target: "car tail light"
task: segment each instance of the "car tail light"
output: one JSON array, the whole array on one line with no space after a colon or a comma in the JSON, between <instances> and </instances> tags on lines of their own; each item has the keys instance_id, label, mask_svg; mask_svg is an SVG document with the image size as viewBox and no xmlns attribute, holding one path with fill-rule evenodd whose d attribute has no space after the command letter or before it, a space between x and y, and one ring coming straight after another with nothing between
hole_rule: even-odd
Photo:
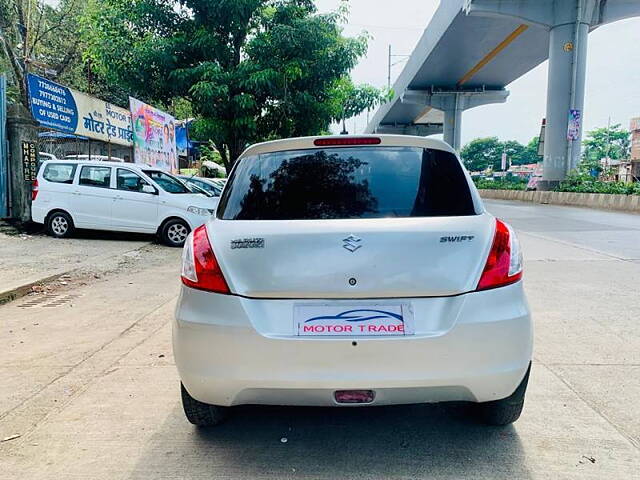
<instances>
[{"instance_id":1,"label":"car tail light","mask_svg":"<svg viewBox=\"0 0 640 480\"><path fill-rule=\"evenodd\" d=\"M481 277L476 290L484 290L508 285L516 282L522 278L522 255L519 243L517 238L511 227L501 221L496 219L496 229L492 245Z\"/></svg>"},{"instance_id":2,"label":"car tail light","mask_svg":"<svg viewBox=\"0 0 640 480\"><path fill-rule=\"evenodd\" d=\"M194 230L186 240L182 258L182 267L181 278L184 285L197 289L225 294L231 293L221 270L209 241L206 225L202 225Z\"/></svg>"},{"instance_id":3,"label":"car tail light","mask_svg":"<svg viewBox=\"0 0 640 480\"><path fill-rule=\"evenodd\" d=\"M36 179L33 184L32 187L32 201L36 201L35 200L38 194L39 190L38 180Z\"/></svg>"},{"instance_id":4,"label":"car tail light","mask_svg":"<svg viewBox=\"0 0 640 480\"><path fill-rule=\"evenodd\" d=\"M362 145L377 145L381 143L381 139L377 137L331 137L327 138L322 138L314 140L314 146L339 146Z\"/></svg>"}]
</instances>

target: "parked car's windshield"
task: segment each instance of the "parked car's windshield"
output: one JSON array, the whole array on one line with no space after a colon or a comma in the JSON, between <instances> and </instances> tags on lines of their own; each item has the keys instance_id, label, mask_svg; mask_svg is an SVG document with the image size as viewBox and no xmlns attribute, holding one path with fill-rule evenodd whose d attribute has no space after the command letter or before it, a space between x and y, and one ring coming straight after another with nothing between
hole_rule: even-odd
<instances>
[{"instance_id":1,"label":"parked car's windshield","mask_svg":"<svg viewBox=\"0 0 640 480\"><path fill-rule=\"evenodd\" d=\"M220 201L219 214L221 219L256 220L330 219L401 217L458 216L476 214L469 184L462 168L454 155L444 151L411 147L352 147L275 152L242 159L235 170Z\"/></svg>"},{"instance_id":2,"label":"parked car's windshield","mask_svg":"<svg viewBox=\"0 0 640 480\"><path fill-rule=\"evenodd\" d=\"M192 191L182 182L178 179L164 172L156 170L143 170L144 173L152 179L165 191L169 193L183 194L184 193L192 193Z\"/></svg>"},{"instance_id":3,"label":"parked car's windshield","mask_svg":"<svg viewBox=\"0 0 640 480\"><path fill-rule=\"evenodd\" d=\"M220 194L222 189L218 184L210 183L206 181L198 179L192 178L194 179L189 180L194 183L200 187L208 191L214 195L217 196L221 195Z\"/></svg>"}]
</instances>

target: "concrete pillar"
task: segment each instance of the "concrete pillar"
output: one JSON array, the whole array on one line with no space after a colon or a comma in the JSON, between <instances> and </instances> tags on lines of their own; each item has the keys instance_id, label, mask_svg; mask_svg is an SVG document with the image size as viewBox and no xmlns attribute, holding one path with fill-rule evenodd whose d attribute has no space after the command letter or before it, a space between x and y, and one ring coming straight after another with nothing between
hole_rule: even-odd
<instances>
[{"instance_id":1,"label":"concrete pillar","mask_svg":"<svg viewBox=\"0 0 640 480\"><path fill-rule=\"evenodd\" d=\"M406 90L401 97L401 103L430 106L444 112L444 141L448 143L456 150L461 149L462 112L469 109L484 105L498 103L505 103L510 93L504 89L498 90L455 90Z\"/></svg>"},{"instance_id":2,"label":"concrete pillar","mask_svg":"<svg viewBox=\"0 0 640 480\"><path fill-rule=\"evenodd\" d=\"M9 148L9 169L10 197L10 217L25 222L31 220L31 182L25 182L23 173L22 144L23 141L37 141L37 125L33 120L30 114L22 104L14 104L9 107L7 118L7 133Z\"/></svg>"},{"instance_id":3,"label":"concrete pillar","mask_svg":"<svg viewBox=\"0 0 640 480\"><path fill-rule=\"evenodd\" d=\"M457 95L456 98L455 105L451 108L444 110L444 130L443 134L444 141L453 147L456 151L460 151L461 145L462 117L462 109L458 106Z\"/></svg>"},{"instance_id":4,"label":"concrete pillar","mask_svg":"<svg viewBox=\"0 0 640 480\"><path fill-rule=\"evenodd\" d=\"M540 189L551 189L564 179L567 173L576 167L580 161L585 90L587 46L588 41L589 25L585 23L554 26L550 32L550 40L546 129L543 180L540 185ZM569 114L571 110L578 110L581 116L580 129L577 140L568 140Z\"/></svg>"},{"instance_id":5,"label":"concrete pillar","mask_svg":"<svg viewBox=\"0 0 640 480\"><path fill-rule=\"evenodd\" d=\"M388 125L382 124L376 128L373 133L384 134L406 135L421 136L429 136L443 133L443 125L435 123L433 124L418 124L402 125L396 124Z\"/></svg>"},{"instance_id":6,"label":"concrete pillar","mask_svg":"<svg viewBox=\"0 0 640 480\"><path fill-rule=\"evenodd\" d=\"M543 179L538 185L538 189L550 189L562 181L570 170L576 167L580 160L582 133L581 128L576 140L568 141L569 110L579 110L582 118L584 113L586 58L589 31L595 27L627 18L640 16L640 0L464 0L463 11L468 15L507 17L522 23L549 30L550 38L547 116Z\"/></svg>"}]
</instances>

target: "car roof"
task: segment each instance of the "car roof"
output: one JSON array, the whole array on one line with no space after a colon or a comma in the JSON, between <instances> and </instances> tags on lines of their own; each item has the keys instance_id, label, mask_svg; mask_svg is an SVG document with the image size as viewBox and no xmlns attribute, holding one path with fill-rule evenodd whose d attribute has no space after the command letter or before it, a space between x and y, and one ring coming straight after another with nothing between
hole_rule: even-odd
<instances>
[{"instance_id":1,"label":"car roof","mask_svg":"<svg viewBox=\"0 0 640 480\"><path fill-rule=\"evenodd\" d=\"M283 151L294 150L314 149L320 148L313 143L316 139L329 140L333 139L342 140L353 138L379 138L381 143L373 145L361 145L364 147L375 146L388 146L411 147L427 148L446 151L451 153L456 154L455 150L448 144L441 140L429 137L423 137L406 135L370 134L365 134L361 135L341 135L300 137L277 140L255 144L249 147L241 154L239 158L254 155ZM358 145L337 145L324 147L327 148L348 148Z\"/></svg>"},{"instance_id":2,"label":"car roof","mask_svg":"<svg viewBox=\"0 0 640 480\"><path fill-rule=\"evenodd\" d=\"M125 162L115 162L98 160L78 159L58 159L56 160L46 160L42 165L51 164L59 164L63 163L95 166L126 167L137 170L156 170L161 171L160 169L150 166L144 164L140 164Z\"/></svg>"}]
</instances>

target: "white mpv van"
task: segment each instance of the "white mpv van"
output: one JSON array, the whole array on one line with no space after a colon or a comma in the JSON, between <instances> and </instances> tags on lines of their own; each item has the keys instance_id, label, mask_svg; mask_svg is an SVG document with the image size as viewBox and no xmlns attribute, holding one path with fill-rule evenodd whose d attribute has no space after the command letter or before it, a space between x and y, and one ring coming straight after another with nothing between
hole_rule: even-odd
<instances>
[{"instance_id":1,"label":"white mpv van","mask_svg":"<svg viewBox=\"0 0 640 480\"><path fill-rule=\"evenodd\" d=\"M234 405L251 404L326 406L340 407L458 401L472 402L485 423L503 425L517 420L522 410L532 355L532 324L522 282L522 255L513 229L487 212L474 185L452 148L440 140L407 136L375 135L299 138L253 145L240 156L229 178L214 216L191 233L183 249L182 288L173 323L173 349L182 384L181 393L186 418L197 426L218 424Z\"/></svg>"},{"instance_id":2,"label":"white mpv van","mask_svg":"<svg viewBox=\"0 0 640 480\"><path fill-rule=\"evenodd\" d=\"M157 233L166 245L178 247L182 246L189 232L203 224L216 208L217 200L191 191L184 183L166 172L148 166L116 162L59 160L44 162L39 171L32 193L32 218L34 222L44 224L48 233L55 237L68 237L76 228L147 233Z\"/></svg>"}]
</instances>

